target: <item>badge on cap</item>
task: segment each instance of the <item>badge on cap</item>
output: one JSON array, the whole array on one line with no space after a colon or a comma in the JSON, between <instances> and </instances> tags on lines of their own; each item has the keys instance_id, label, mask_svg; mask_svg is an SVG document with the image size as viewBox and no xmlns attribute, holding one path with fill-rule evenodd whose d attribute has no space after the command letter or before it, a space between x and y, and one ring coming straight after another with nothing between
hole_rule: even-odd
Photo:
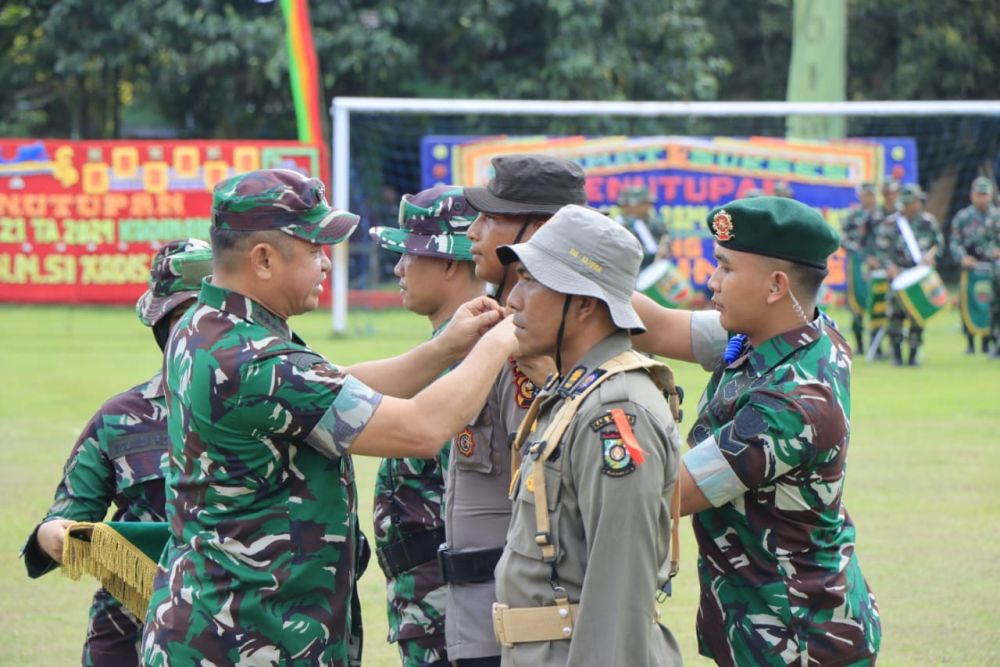
<instances>
[{"instance_id":1,"label":"badge on cap","mask_svg":"<svg viewBox=\"0 0 1000 667\"><path fill-rule=\"evenodd\" d=\"M719 241L728 241L734 237L733 230L733 223L730 214L723 210L721 210L715 214L713 220L714 236Z\"/></svg>"}]
</instances>

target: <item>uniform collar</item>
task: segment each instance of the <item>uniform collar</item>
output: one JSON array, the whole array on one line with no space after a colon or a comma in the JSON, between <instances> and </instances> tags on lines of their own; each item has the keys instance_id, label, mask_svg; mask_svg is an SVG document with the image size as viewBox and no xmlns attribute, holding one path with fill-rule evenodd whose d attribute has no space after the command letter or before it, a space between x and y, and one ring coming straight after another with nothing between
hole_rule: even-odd
<instances>
[{"instance_id":1,"label":"uniform collar","mask_svg":"<svg viewBox=\"0 0 1000 667\"><path fill-rule=\"evenodd\" d=\"M814 343L824 335L826 325L821 315L808 324L779 334L764 342L755 348L751 347L727 368L737 368L746 363L754 375L759 377L782 362L797 351Z\"/></svg>"},{"instance_id":2,"label":"uniform collar","mask_svg":"<svg viewBox=\"0 0 1000 667\"><path fill-rule=\"evenodd\" d=\"M146 399L162 398L165 394L162 382L162 370L158 370L147 383L146 386L142 392L142 397Z\"/></svg>"},{"instance_id":3,"label":"uniform collar","mask_svg":"<svg viewBox=\"0 0 1000 667\"><path fill-rule=\"evenodd\" d=\"M219 310L264 327L276 336L289 340L295 340L294 336L286 321L252 299L238 293L213 284L207 278L203 280L198 301Z\"/></svg>"},{"instance_id":4,"label":"uniform collar","mask_svg":"<svg viewBox=\"0 0 1000 667\"><path fill-rule=\"evenodd\" d=\"M597 368L610 359L631 348L631 340L629 334L623 330L619 330L601 341L591 348L576 365L560 378L555 378L551 376L542 389L539 399L557 392L566 397L575 386L585 380Z\"/></svg>"}]
</instances>

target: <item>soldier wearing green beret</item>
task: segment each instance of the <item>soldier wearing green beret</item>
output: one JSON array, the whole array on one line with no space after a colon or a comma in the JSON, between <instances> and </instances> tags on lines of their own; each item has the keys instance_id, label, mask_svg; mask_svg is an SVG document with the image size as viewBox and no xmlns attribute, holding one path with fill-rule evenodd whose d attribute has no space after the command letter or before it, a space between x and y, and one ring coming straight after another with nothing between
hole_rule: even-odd
<instances>
[{"instance_id":1,"label":"soldier wearing green beret","mask_svg":"<svg viewBox=\"0 0 1000 667\"><path fill-rule=\"evenodd\" d=\"M992 179L978 176L972 183L970 190L970 205L957 212L951 223L951 251L955 260L962 267L963 329L967 337L967 354L975 354L975 336L978 332L982 337L981 348L983 353L987 353L993 338L992 334L999 328L998 315L1000 308L996 304L999 297L995 267L1000 243L1000 210L993 203L994 189ZM990 293L991 299L989 321L977 321L974 310L976 297L981 290Z\"/></svg>"},{"instance_id":2,"label":"soldier wearing green beret","mask_svg":"<svg viewBox=\"0 0 1000 667\"><path fill-rule=\"evenodd\" d=\"M615 219L633 234L640 242L643 249L643 269L655 260L667 258L669 250L669 234L662 220L657 216L648 190L643 186L629 186L622 189L617 199L619 213Z\"/></svg>"},{"instance_id":3,"label":"soldier wearing green beret","mask_svg":"<svg viewBox=\"0 0 1000 667\"><path fill-rule=\"evenodd\" d=\"M502 646L503 666L552 667L570 665L681 665L679 650L669 630L658 622L655 599L676 571L676 553L671 555L671 501L675 496L679 435L675 419L678 394L668 367L632 351L630 334L644 328L630 302L642 255L638 241L613 220L582 206L565 206L526 243L501 246L496 252L501 261L516 268L518 280L508 299L522 352L556 357L558 369L537 396L514 441L514 476L510 485L513 513L502 558L498 565L493 624Z\"/></svg>"},{"instance_id":4,"label":"soldier wearing green beret","mask_svg":"<svg viewBox=\"0 0 1000 667\"><path fill-rule=\"evenodd\" d=\"M844 221L842 227L842 247L847 251L848 305L852 315L852 329L855 340L855 351L860 354L864 354L864 317L867 307L867 282L865 272L865 250L873 218L876 214L877 205L875 184L871 182L864 182L858 188L859 205L853 208Z\"/></svg>"},{"instance_id":5,"label":"soldier wearing green beret","mask_svg":"<svg viewBox=\"0 0 1000 667\"><path fill-rule=\"evenodd\" d=\"M438 548L445 540L443 508L445 477L450 451L450 442L433 458L386 458L380 463L375 483L374 506L374 540L379 564L387 580L389 641L398 644L403 666L450 665L447 655L445 637L446 589L436 559ZM402 198L399 207L399 227L377 227L370 230L371 237L383 248L400 255L393 271L399 280L404 307L428 318L436 337L462 304L484 294L485 284L476 277L466 230L477 215L464 199L461 186L441 185Z\"/></svg>"},{"instance_id":6,"label":"soldier wearing green beret","mask_svg":"<svg viewBox=\"0 0 1000 667\"><path fill-rule=\"evenodd\" d=\"M35 578L49 572L62 562L63 543L67 527L74 522L102 522L111 506L116 506L111 520L126 522L156 522L165 520L163 471L160 463L167 450L166 407L159 369L151 379L107 400L89 422L78 439L65 466L52 506L21 550L29 576ZM147 290L137 302L136 311L141 322L152 329L157 344L162 351L172 328L195 299L202 279L211 271L211 248L204 241L189 239L168 242L157 251L151 266ZM139 664L139 646L143 620L131 613L103 587L93 597L81 664L89 666L125 667Z\"/></svg>"},{"instance_id":7,"label":"soldier wearing green beret","mask_svg":"<svg viewBox=\"0 0 1000 667\"><path fill-rule=\"evenodd\" d=\"M707 220L714 237L717 268L708 282L724 329L737 332L701 398L680 471L682 514L691 514L700 555L698 567L702 591L697 626L701 653L721 665L874 664L881 634L878 607L862 574L855 548L855 529L842 499L850 434L851 349L832 323L816 309L817 293L827 273L827 258L839 247L839 237L816 210L790 199L762 197L735 201L712 211Z\"/></svg>"},{"instance_id":8,"label":"soldier wearing green beret","mask_svg":"<svg viewBox=\"0 0 1000 667\"><path fill-rule=\"evenodd\" d=\"M917 184L908 184L901 192L902 209L886 218L873 227L871 245L873 251L872 258L878 268L884 270L891 281L904 270L922 264L934 267L936 260L943 248L943 240L937 221L923 210L924 193ZM919 349L923 339L923 327L909 315L898 294L892 293L889 298L889 313L888 334L892 348L892 363L898 367L904 364L902 349L904 322L909 321L908 343L909 347L908 366L917 366Z\"/></svg>"},{"instance_id":9,"label":"soldier wearing green beret","mask_svg":"<svg viewBox=\"0 0 1000 667\"><path fill-rule=\"evenodd\" d=\"M305 344L289 327L287 318L316 308L331 266L323 247L345 239L358 223L357 215L329 207L322 183L287 169L254 171L222 181L214 188L212 212L213 276L202 284L196 304L183 315L167 345L164 372L170 441L165 479L167 516L172 534L161 558L143 637L143 660L145 665L261 664L346 666L360 663L360 646L351 643L359 609L354 596L355 573L359 565L353 455L429 458L481 408L493 379L516 348L512 323L485 296L460 307L442 334L397 358L338 368ZM443 378L434 379L464 355L465 359Z\"/></svg>"}]
</instances>

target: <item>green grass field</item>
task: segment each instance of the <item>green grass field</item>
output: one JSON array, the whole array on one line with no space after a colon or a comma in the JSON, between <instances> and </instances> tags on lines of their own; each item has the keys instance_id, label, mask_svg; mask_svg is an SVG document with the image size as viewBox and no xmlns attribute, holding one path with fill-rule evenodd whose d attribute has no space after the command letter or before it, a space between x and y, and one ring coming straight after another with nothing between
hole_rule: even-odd
<instances>
[{"instance_id":1,"label":"green grass field","mask_svg":"<svg viewBox=\"0 0 1000 667\"><path fill-rule=\"evenodd\" d=\"M865 574L878 596L885 634L879 665L992 665L1000 663L1000 630L994 618L1000 608L1000 476L990 458L1000 446L1000 362L964 356L956 313L941 314L928 331L924 368L917 370L856 361L853 390L853 430L846 501L858 528L858 551ZM55 666L78 664L92 581L71 582L54 573L36 582L28 579L18 558L19 547L49 504L64 461L80 429L104 399L149 377L160 363L155 343L128 309L0 306L0 499L0 627L7 628L0 665ZM427 321L404 312L352 313L352 337L333 339L326 312L294 319L293 326L315 348L340 364L395 354L425 339L430 333ZM678 637L688 665L709 664L697 656L694 631L696 605L695 548L687 520L682 528L682 570L674 597L663 608L663 619ZM374 563L362 581L366 635L366 666L399 665L396 649L385 642L384 579ZM708 374L691 364L674 364L681 384L688 390L686 429ZM357 457L362 524L370 533L372 482L377 461ZM848 321L843 313L834 313L843 325Z\"/></svg>"}]
</instances>

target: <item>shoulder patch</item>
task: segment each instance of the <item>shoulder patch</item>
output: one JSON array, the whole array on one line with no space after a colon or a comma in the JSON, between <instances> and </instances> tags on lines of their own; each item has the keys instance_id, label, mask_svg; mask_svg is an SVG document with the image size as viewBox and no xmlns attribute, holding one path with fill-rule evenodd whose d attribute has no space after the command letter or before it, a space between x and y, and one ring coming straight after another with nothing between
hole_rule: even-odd
<instances>
[{"instance_id":1,"label":"shoulder patch","mask_svg":"<svg viewBox=\"0 0 1000 667\"><path fill-rule=\"evenodd\" d=\"M600 432L599 437L601 441L603 458L602 474L614 477L621 477L629 474L635 470L636 466L618 430L608 429Z\"/></svg>"},{"instance_id":2,"label":"shoulder patch","mask_svg":"<svg viewBox=\"0 0 1000 667\"><path fill-rule=\"evenodd\" d=\"M297 368L302 371L308 370L318 363L325 361L324 356L311 352L297 351L286 355L287 360Z\"/></svg>"},{"instance_id":3,"label":"shoulder patch","mask_svg":"<svg viewBox=\"0 0 1000 667\"><path fill-rule=\"evenodd\" d=\"M596 432L600 431L603 428L614 424L614 415L609 411L589 423L590 428ZM636 415L629 413L624 413L627 420L630 425L634 425L636 420Z\"/></svg>"}]
</instances>

